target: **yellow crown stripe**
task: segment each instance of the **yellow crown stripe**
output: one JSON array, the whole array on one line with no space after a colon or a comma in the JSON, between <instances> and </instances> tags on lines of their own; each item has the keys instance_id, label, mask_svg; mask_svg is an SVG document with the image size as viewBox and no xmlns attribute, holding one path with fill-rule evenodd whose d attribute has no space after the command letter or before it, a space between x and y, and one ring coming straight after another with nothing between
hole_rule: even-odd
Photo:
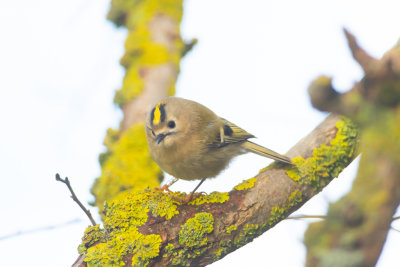
<instances>
[{"instance_id":1,"label":"yellow crown stripe","mask_svg":"<svg viewBox=\"0 0 400 267\"><path fill-rule=\"evenodd\" d=\"M157 104L155 108L154 113L153 124L159 124L161 120L162 112L160 108L161 108L161 106L165 105L165 102L161 102Z\"/></svg>"}]
</instances>

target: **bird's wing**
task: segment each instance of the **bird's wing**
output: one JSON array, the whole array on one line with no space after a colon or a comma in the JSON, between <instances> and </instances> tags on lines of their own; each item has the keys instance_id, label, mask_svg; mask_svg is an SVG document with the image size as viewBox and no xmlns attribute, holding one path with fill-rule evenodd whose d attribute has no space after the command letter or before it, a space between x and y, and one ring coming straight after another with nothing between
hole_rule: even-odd
<instances>
[{"instance_id":1,"label":"bird's wing","mask_svg":"<svg viewBox=\"0 0 400 267\"><path fill-rule=\"evenodd\" d=\"M255 136L251 134L234 124L222 118L221 119L223 123L218 134L215 139L210 145L210 146L215 147L222 147L231 144L245 141L247 139L255 137Z\"/></svg>"}]
</instances>

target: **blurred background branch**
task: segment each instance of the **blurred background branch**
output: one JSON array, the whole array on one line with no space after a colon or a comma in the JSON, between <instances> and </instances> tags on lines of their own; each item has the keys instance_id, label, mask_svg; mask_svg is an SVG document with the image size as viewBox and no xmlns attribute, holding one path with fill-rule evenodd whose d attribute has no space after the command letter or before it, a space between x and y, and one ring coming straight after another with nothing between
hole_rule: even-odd
<instances>
[{"instance_id":1,"label":"blurred background branch","mask_svg":"<svg viewBox=\"0 0 400 267\"><path fill-rule=\"evenodd\" d=\"M327 217L324 221L310 224L305 236L305 243L307 247L307 266L375 266L383 248L388 232L391 228L393 217L400 202L400 46L395 46L379 60L372 57L358 45L355 37L346 30L344 30L353 56L363 69L365 76L348 92L341 94L334 89L329 78L319 78L310 87L309 93L314 106L323 111L330 111L346 115L358 124L361 131L361 159L357 176L349 193L335 203L330 204Z\"/></svg>"}]
</instances>

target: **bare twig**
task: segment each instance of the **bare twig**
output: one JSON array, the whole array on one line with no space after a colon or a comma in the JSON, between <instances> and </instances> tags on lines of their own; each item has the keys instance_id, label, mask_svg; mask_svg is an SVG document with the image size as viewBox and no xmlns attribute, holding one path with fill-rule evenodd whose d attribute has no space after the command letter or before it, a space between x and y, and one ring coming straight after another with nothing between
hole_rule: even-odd
<instances>
[{"instance_id":1,"label":"bare twig","mask_svg":"<svg viewBox=\"0 0 400 267\"><path fill-rule=\"evenodd\" d=\"M76 196L73 190L67 177L64 179L63 180L57 172L56 176L56 180L66 184L66 185L71 193L71 197L79 206L85 213L88 217L94 227L96 224L96 223L91 214L89 210L84 207L84 206L79 200Z\"/></svg>"},{"instance_id":2,"label":"bare twig","mask_svg":"<svg viewBox=\"0 0 400 267\"><path fill-rule=\"evenodd\" d=\"M400 230L397 229L391 226L390 229L396 231L396 232L400 232Z\"/></svg>"},{"instance_id":3,"label":"bare twig","mask_svg":"<svg viewBox=\"0 0 400 267\"><path fill-rule=\"evenodd\" d=\"M392 220L393 221L400 219L400 216L395 216L397 217L393 217Z\"/></svg>"},{"instance_id":4,"label":"bare twig","mask_svg":"<svg viewBox=\"0 0 400 267\"><path fill-rule=\"evenodd\" d=\"M0 241L16 237L22 235L30 234L45 231L52 230L63 227L73 224L81 222L81 219L78 218L76 219L59 224L56 225L44 226L36 228L23 231L18 231L14 233L9 234L2 236L0 236Z\"/></svg>"}]
</instances>

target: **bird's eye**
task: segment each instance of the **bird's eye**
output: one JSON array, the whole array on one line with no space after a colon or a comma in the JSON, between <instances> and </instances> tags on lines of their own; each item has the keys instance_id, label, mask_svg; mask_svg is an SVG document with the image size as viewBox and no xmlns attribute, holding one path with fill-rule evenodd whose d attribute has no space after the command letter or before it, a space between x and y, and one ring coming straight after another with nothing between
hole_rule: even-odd
<instances>
[{"instance_id":1,"label":"bird's eye","mask_svg":"<svg viewBox=\"0 0 400 267\"><path fill-rule=\"evenodd\" d=\"M176 125L174 121L173 122L172 120L168 122L167 126L170 128L175 128Z\"/></svg>"},{"instance_id":2,"label":"bird's eye","mask_svg":"<svg viewBox=\"0 0 400 267\"><path fill-rule=\"evenodd\" d=\"M154 137L155 135L155 134L153 130L151 132Z\"/></svg>"}]
</instances>

